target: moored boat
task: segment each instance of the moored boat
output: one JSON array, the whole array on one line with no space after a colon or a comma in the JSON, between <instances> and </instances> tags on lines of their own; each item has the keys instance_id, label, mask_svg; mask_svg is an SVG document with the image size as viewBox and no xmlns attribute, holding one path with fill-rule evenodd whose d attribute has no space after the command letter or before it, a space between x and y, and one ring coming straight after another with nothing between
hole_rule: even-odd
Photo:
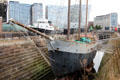
<instances>
[{"instance_id":1,"label":"moored boat","mask_svg":"<svg viewBox=\"0 0 120 80\"><path fill-rule=\"evenodd\" d=\"M52 38L40 32L23 25L19 24L21 23L16 22L13 20L11 20L12 22L21 26L31 31L41 35L42 36L44 36L47 40L48 38L48 42L47 47L48 45L49 58L54 74L55 72L56 77L61 77L68 74L73 73L77 71L81 71L81 70L89 73L90 72L92 71L93 67L93 60L96 54L96 49L97 43L96 45L95 41L89 41L89 38L87 36L87 16L86 18L86 27L85 32L86 30L85 37L86 38L80 38L80 27L81 17L79 17L79 31L78 35L79 35L78 41L70 41L70 36L69 38L70 34L70 0L67 2L69 2L68 13L68 34L67 39L68 39L67 41L59 40L55 40ZM88 7L86 10L86 15L87 15L87 11ZM45 59L46 61L46 58L43 54L43 56Z\"/></svg>"},{"instance_id":2,"label":"moored boat","mask_svg":"<svg viewBox=\"0 0 120 80\"><path fill-rule=\"evenodd\" d=\"M40 31L40 32L49 34L55 30L51 23L51 21L49 21L46 19L38 19L40 20L36 20L38 21L32 25L34 25L34 27L31 27L34 29Z\"/></svg>"},{"instance_id":3,"label":"moored boat","mask_svg":"<svg viewBox=\"0 0 120 80\"><path fill-rule=\"evenodd\" d=\"M73 42L64 41L58 40L54 40L56 41L52 41L48 43L48 47L49 57L53 60L50 60L52 67L53 71L57 77L60 77L68 74L73 73L76 71L80 71L89 65L93 63L93 60L96 54L96 48L95 50L96 45L94 44L88 44Z\"/></svg>"}]
</instances>

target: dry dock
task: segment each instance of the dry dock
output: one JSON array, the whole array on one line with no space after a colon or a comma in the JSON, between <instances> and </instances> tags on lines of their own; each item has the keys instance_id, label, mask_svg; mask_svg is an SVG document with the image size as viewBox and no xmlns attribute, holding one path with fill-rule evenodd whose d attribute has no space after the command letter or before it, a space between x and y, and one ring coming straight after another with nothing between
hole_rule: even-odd
<instances>
[{"instance_id":1,"label":"dry dock","mask_svg":"<svg viewBox=\"0 0 120 80\"><path fill-rule=\"evenodd\" d=\"M39 41L38 43L37 41L40 50L41 50L41 54L38 50L35 46L35 42L34 44L32 40L31 42L30 39L24 38L20 39L6 39L0 40L0 80L37 80L41 79L43 80L46 75L47 77L50 72L51 74L51 69L49 65L47 63L43 58L41 55L42 52L43 53L47 55L46 50L47 50L44 46L44 44ZM37 38L34 38L34 40L37 40Z\"/></svg>"}]
</instances>

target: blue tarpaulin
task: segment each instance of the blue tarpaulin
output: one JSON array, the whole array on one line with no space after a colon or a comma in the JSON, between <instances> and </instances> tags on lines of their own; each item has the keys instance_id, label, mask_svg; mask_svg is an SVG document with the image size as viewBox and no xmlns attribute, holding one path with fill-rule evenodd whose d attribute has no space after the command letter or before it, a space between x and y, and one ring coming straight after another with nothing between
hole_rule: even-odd
<instances>
[{"instance_id":1,"label":"blue tarpaulin","mask_svg":"<svg viewBox=\"0 0 120 80\"><path fill-rule=\"evenodd\" d=\"M75 40L75 42L82 43L90 43L91 41L92 40L86 37L82 37L82 38L79 39L81 40Z\"/></svg>"}]
</instances>

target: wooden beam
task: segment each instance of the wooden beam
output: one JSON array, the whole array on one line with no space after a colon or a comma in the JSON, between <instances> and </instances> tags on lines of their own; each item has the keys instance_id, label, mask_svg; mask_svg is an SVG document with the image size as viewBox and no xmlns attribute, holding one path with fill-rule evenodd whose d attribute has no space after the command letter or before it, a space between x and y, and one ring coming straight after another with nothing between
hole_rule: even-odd
<instances>
[{"instance_id":1,"label":"wooden beam","mask_svg":"<svg viewBox=\"0 0 120 80\"><path fill-rule=\"evenodd\" d=\"M78 34L78 40L80 40L81 27L81 22L82 10L82 0L80 0L79 7L79 23L78 27L79 25Z\"/></svg>"},{"instance_id":2,"label":"wooden beam","mask_svg":"<svg viewBox=\"0 0 120 80\"><path fill-rule=\"evenodd\" d=\"M69 40L70 36L70 8L71 0L68 0L68 23L67 36L67 40Z\"/></svg>"},{"instance_id":3,"label":"wooden beam","mask_svg":"<svg viewBox=\"0 0 120 80\"><path fill-rule=\"evenodd\" d=\"M20 26L28 30L38 34L46 38L46 39L53 40L55 40L53 38L45 34L33 29L22 24L16 21L12 20L10 20L11 22Z\"/></svg>"},{"instance_id":4,"label":"wooden beam","mask_svg":"<svg viewBox=\"0 0 120 80\"><path fill-rule=\"evenodd\" d=\"M85 30L85 34L87 37L87 33L88 23L88 0L86 0L86 19Z\"/></svg>"}]
</instances>

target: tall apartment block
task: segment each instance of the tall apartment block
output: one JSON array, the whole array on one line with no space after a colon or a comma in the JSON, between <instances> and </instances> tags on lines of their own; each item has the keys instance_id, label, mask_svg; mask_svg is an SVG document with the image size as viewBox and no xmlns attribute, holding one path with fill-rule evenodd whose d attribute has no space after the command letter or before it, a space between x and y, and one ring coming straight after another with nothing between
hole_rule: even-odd
<instances>
[{"instance_id":1,"label":"tall apartment block","mask_svg":"<svg viewBox=\"0 0 120 80\"><path fill-rule=\"evenodd\" d=\"M45 5L42 3L36 3L32 4L32 9L31 7L32 11L32 14L31 12L32 18L32 24L37 22L37 20L42 19L46 18L45 17Z\"/></svg>"},{"instance_id":2,"label":"tall apartment block","mask_svg":"<svg viewBox=\"0 0 120 80\"><path fill-rule=\"evenodd\" d=\"M116 13L112 13L108 14L99 16L96 16L94 19L94 26L99 25L103 27L103 30L112 30L116 27L118 26L118 14Z\"/></svg>"},{"instance_id":3,"label":"tall apartment block","mask_svg":"<svg viewBox=\"0 0 120 80\"><path fill-rule=\"evenodd\" d=\"M11 1L9 2L8 11L8 19L12 19L11 18L21 23L26 25L30 25L31 21L31 5L29 4L22 4L17 1Z\"/></svg>"}]
</instances>

